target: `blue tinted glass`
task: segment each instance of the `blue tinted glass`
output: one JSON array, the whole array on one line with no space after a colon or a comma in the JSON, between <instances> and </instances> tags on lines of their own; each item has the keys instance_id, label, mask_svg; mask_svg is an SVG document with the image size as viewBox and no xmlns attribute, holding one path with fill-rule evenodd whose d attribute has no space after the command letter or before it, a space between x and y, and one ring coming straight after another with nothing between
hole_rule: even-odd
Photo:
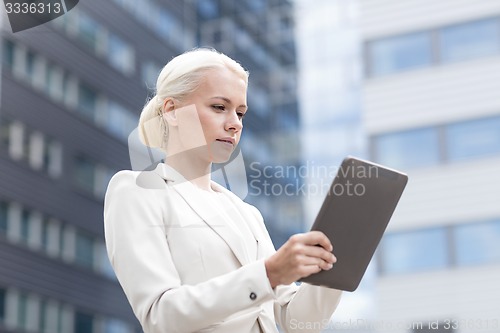
<instances>
[{"instance_id":1,"label":"blue tinted glass","mask_svg":"<svg viewBox=\"0 0 500 333\"><path fill-rule=\"evenodd\" d=\"M396 168L419 167L431 165L439 163L440 158L439 149L438 129L434 128L425 128L409 131L385 134L374 138L374 150L375 156L378 162Z\"/></svg>"},{"instance_id":2,"label":"blue tinted glass","mask_svg":"<svg viewBox=\"0 0 500 333\"><path fill-rule=\"evenodd\" d=\"M382 245L383 261L383 269L384 273L402 273L419 271L440 268L447 266L448 262L447 243L446 230L442 228L437 229L428 229L411 232L389 234L384 237Z\"/></svg>"},{"instance_id":3,"label":"blue tinted glass","mask_svg":"<svg viewBox=\"0 0 500 333\"><path fill-rule=\"evenodd\" d=\"M6 293L4 289L0 289L0 323L2 323L5 319L6 308L5 304L6 298Z\"/></svg>"},{"instance_id":4,"label":"blue tinted glass","mask_svg":"<svg viewBox=\"0 0 500 333\"><path fill-rule=\"evenodd\" d=\"M447 156L452 161L473 157L495 154L500 154L500 117L498 118L489 118L454 124L446 127L446 134Z\"/></svg>"},{"instance_id":5,"label":"blue tinted glass","mask_svg":"<svg viewBox=\"0 0 500 333\"><path fill-rule=\"evenodd\" d=\"M380 75L387 74L407 69L429 65L432 61L431 42L430 33L426 32L422 32L375 41L369 44L369 51L371 71L371 75Z\"/></svg>"},{"instance_id":6,"label":"blue tinted glass","mask_svg":"<svg viewBox=\"0 0 500 333\"><path fill-rule=\"evenodd\" d=\"M0 232L6 232L7 230L7 222L8 208L7 203L3 202L0 202Z\"/></svg>"},{"instance_id":7,"label":"blue tinted glass","mask_svg":"<svg viewBox=\"0 0 500 333\"><path fill-rule=\"evenodd\" d=\"M92 269L93 263L93 240L91 237L84 235L78 233L76 237L76 248L75 259L78 263L88 267Z\"/></svg>"},{"instance_id":8,"label":"blue tinted glass","mask_svg":"<svg viewBox=\"0 0 500 333\"><path fill-rule=\"evenodd\" d=\"M198 2L198 10L200 15L205 18L214 18L218 16L219 12L219 7L217 1L218 0L201 0L199 1Z\"/></svg>"},{"instance_id":9,"label":"blue tinted glass","mask_svg":"<svg viewBox=\"0 0 500 333\"><path fill-rule=\"evenodd\" d=\"M456 227L454 230L455 247L457 264L461 265L474 264L493 262L500 262L500 221L486 223L462 225Z\"/></svg>"},{"instance_id":10,"label":"blue tinted glass","mask_svg":"<svg viewBox=\"0 0 500 333\"><path fill-rule=\"evenodd\" d=\"M490 55L500 51L500 24L498 19L490 19L457 25L441 29L440 34L440 52L441 60L445 62Z\"/></svg>"}]
</instances>

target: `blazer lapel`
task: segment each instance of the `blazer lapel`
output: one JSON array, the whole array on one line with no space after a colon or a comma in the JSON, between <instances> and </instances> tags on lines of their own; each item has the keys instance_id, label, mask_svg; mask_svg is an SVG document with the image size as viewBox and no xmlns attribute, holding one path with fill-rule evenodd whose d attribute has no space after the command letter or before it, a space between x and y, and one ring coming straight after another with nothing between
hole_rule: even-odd
<instances>
[{"instance_id":1,"label":"blazer lapel","mask_svg":"<svg viewBox=\"0 0 500 333\"><path fill-rule=\"evenodd\" d=\"M231 249L238 261L243 265L250 261L247 255L243 244L238 233L230 224L224 223L222 215L214 214L213 210L209 204L191 182L187 180L173 168L163 163L159 163L155 170L155 172L168 182L171 182L172 188L179 193L184 200L203 221L215 232L222 238Z\"/></svg>"}]
</instances>

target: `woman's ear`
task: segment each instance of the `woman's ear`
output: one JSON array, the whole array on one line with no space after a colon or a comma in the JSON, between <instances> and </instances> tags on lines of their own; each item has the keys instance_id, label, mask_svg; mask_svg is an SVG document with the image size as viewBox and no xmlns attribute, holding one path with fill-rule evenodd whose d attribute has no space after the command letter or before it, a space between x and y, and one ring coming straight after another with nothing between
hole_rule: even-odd
<instances>
[{"instance_id":1,"label":"woman's ear","mask_svg":"<svg viewBox=\"0 0 500 333\"><path fill-rule=\"evenodd\" d=\"M164 100L162 107L162 111L163 117L171 126L177 126L176 110L178 106L178 101L170 97L169 97Z\"/></svg>"}]
</instances>

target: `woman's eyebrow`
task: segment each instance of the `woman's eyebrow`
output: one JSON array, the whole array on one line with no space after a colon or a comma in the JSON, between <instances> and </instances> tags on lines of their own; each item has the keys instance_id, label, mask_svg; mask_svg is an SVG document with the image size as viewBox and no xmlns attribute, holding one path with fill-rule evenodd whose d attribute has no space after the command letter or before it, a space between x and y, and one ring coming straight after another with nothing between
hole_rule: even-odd
<instances>
[{"instance_id":1,"label":"woman's eyebrow","mask_svg":"<svg viewBox=\"0 0 500 333\"><path fill-rule=\"evenodd\" d=\"M232 102L229 98L221 96L215 96L210 99L220 99L224 101L229 104L232 104ZM248 108L247 105L242 104L242 105L239 106L239 107L247 109Z\"/></svg>"}]
</instances>

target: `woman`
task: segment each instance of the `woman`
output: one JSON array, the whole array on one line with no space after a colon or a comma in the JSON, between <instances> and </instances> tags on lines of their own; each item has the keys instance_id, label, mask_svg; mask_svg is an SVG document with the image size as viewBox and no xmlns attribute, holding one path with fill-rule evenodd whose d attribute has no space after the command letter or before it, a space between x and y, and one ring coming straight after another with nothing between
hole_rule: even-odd
<instances>
[{"instance_id":1,"label":"woman","mask_svg":"<svg viewBox=\"0 0 500 333\"><path fill-rule=\"evenodd\" d=\"M210 179L211 164L227 161L239 141L247 108L246 102L248 74L238 63L225 55L209 49L196 49L174 58L162 69L157 82L157 93L143 109L139 123L141 139L147 146L163 148L166 153L165 163L161 163L152 171L120 171L111 180L106 194L104 211L106 244L109 258L134 312L146 333L193 332L245 333L250 332L277 332L276 323L286 332L318 332L331 316L340 299L340 291L304 284L297 286L293 282L308 275L331 268L336 259L332 253L332 245L324 234L316 232L294 235L276 252L259 211Z\"/></svg>"}]
</instances>

